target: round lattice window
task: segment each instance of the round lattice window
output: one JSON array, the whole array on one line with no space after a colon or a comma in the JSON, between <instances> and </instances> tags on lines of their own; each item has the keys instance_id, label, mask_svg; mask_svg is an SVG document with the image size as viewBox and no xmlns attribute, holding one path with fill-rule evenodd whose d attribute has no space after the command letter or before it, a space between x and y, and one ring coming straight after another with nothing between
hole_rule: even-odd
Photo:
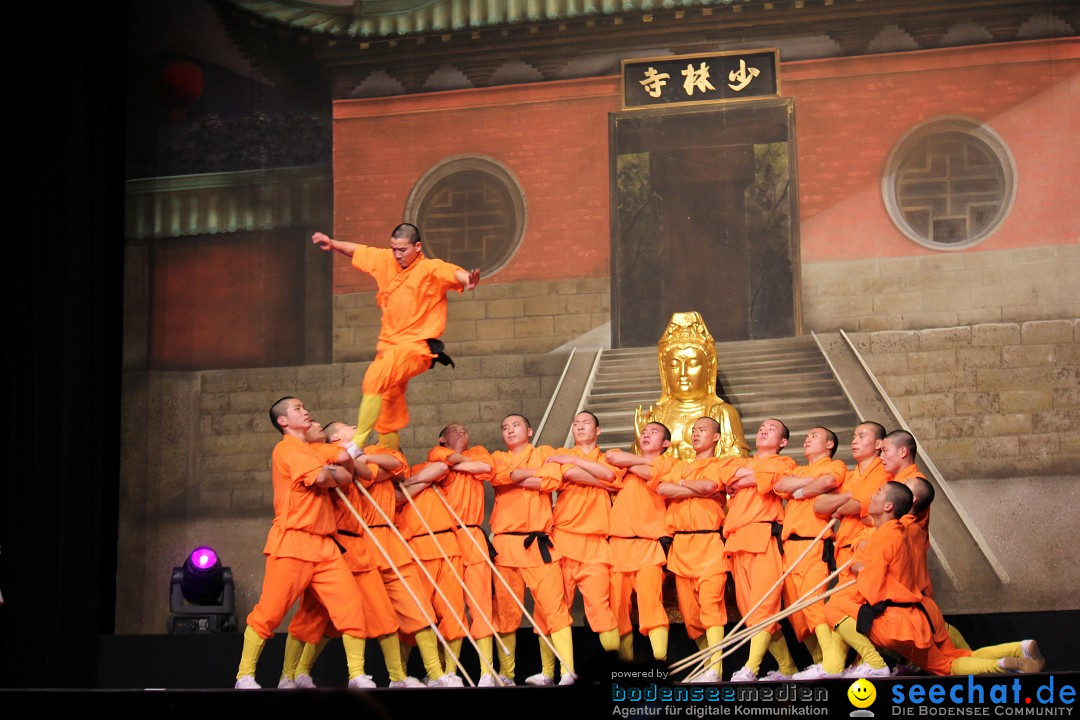
<instances>
[{"instance_id":1,"label":"round lattice window","mask_svg":"<svg viewBox=\"0 0 1080 720\"><path fill-rule=\"evenodd\" d=\"M488 276L500 269L515 252L524 233L526 214L524 195L519 184L509 170L490 158L474 156L448 158L427 172L414 187L406 208L406 214L420 229L427 254L467 268L480 268L483 275Z\"/></svg>"},{"instance_id":2,"label":"round lattice window","mask_svg":"<svg viewBox=\"0 0 1080 720\"><path fill-rule=\"evenodd\" d=\"M1000 137L988 127L968 118L945 118L931 121L913 129L897 143L888 159L883 184L883 196L890 216L904 234L921 245L940 250L953 250L969 247L985 239L1001 225L1012 206L1016 190L1016 169L1011 154Z\"/></svg>"}]
</instances>

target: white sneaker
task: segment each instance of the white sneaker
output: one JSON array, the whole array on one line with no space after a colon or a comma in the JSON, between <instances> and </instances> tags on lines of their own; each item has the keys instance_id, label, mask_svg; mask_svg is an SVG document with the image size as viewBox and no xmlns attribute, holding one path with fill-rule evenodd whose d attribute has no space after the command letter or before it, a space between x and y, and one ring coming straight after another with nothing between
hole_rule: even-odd
<instances>
[{"instance_id":1,"label":"white sneaker","mask_svg":"<svg viewBox=\"0 0 1080 720\"><path fill-rule=\"evenodd\" d=\"M561 677L558 685L565 686L574 685L577 679L577 675L573 673L564 673Z\"/></svg>"},{"instance_id":2,"label":"white sneaker","mask_svg":"<svg viewBox=\"0 0 1080 720\"><path fill-rule=\"evenodd\" d=\"M498 678L501 682L503 686L510 687L515 687L516 683L514 679L504 675L500 674Z\"/></svg>"},{"instance_id":3,"label":"white sneaker","mask_svg":"<svg viewBox=\"0 0 1080 720\"><path fill-rule=\"evenodd\" d=\"M693 684L698 684L717 683L721 682L721 674L715 669L711 668L696 677L685 682Z\"/></svg>"},{"instance_id":4,"label":"white sneaker","mask_svg":"<svg viewBox=\"0 0 1080 720\"><path fill-rule=\"evenodd\" d=\"M494 687L498 686L495 676L488 673L484 673L479 679L477 683L477 687Z\"/></svg>"},{"instance_id":5,"label":"white sneaker","mask_svg":"<svg viewBox=\"0 0 1080 720\"><path fill-rule=\"evenodd\" d=\"M1042 671L1045 666L1045 660L1036 641L1031 639L1021 641L1021 646L1024 657L1035 662L1037 666L1036 672Z\"/></svg>"},{"instance_id":6,"label":"white sneaker","mask_svg":"<svg viewBox=\"0 0 1080 720\"><path fill-rule=\"evenodd\" d=\"M859 665L850 667L844 672L843 677L848 678L863 678L886 677L891 676L891 671L887 666L880 668L874 668L867 663L863 663Z\"/></svg>"},{"instance_id":7,"label":"white sneaker","mask_svg":"<svg viewBox=\"0 0 1080 720\"><path fill-rule=\"evenodd\" d=\"M537 673L526 678L525 683L526 685L537 686L550 686L554 685L554 678L548 676L542 673Z\"/></svg>"},{"instance_id":8,"label":"white sneaker","mask_svg":"<svg viewBox=\"0 0 1080 720\"><path fill-rule=\"evenodd\" d=\"M296 684L294 680L283 674L280 678L276 688L280 689L296 689Z\"/></svg>"},{"instance_id":9,"label":"white sneaker","mask_svg":"<svg viewBox=\"0 0 1080 720\"><path fill-rule=\"evenodd\" d=\"M316 687L310 674L306 673L299 673L294 680L296 689L314 689Z\"/></svg>"},{"instance_id":10,"label":"white sneaker","mask_svg":"<svg viewBox=\"0 0 1080 720\"><path fill-rule=\"evenodd\" d=\"M243 675L235 681L234 688L242 690L250 690L261 689L261 685L256 682L254 675Z\"/></svg>"},{"instance_id":11,"label":"white sneaker","mask_svg":"<svg viewBox=\"0 0 1080 720\"><path fill-rule=\"evenodd\" d=\"M770 670L762 680L766 682L783 682L791 680L793 677L776 670Z\"/></svg>"},{"instance_id":12,"label":"white sneaker","mask_svg":"<svg viewBox=\"0 0 1080 720\"><path fill-rule=\"evenodd\" d=\"M458 688L463 687L463 682L460 676L455 673L447 673L440 677L428 682L428 687L445 688Z\"/></svg>"},{"instance_id":13,"label":"white sneaker","mask_svg":"<svg viewBox=\"0 0 1080 720\"><path fill-rule=\"evenodd\" d=\"M733 682L756 682L758 679L756 674L747 667L744 667L734 673L729 681Z\"/></svg>"},{"instance_id":14,"label":"white sneaker","mask_svg":"<svg viewBox=\"0 0 1080 720\"><path fill-rule=\"evenodd\" d=\"M408 676L402 680L390 682L389 687L393 689L408 688L423 688L427 687L425 684L416 678Z\"/></svg>"},{"instance_id":15,"label":"white sneaker","mask_svg":"<svg viewBox=\"0 0 1080 720\"><path fill-rule=\"evenodd\" d=\"M364 674L349 679L348 686L351 689L368 689L377 687L370 675Z\"/></svg>"},{"instance_id":16,"label":"white sneaker","mask_svg":"<svg viewBox=\"0 0 1080 720\"><path fill-rule=\"evenodd\" d=\"M790 679L797 680L812 680L838 677L823 670L822 664L813 664L805 669L792 675Z\"/></svg>"}]
</instances>

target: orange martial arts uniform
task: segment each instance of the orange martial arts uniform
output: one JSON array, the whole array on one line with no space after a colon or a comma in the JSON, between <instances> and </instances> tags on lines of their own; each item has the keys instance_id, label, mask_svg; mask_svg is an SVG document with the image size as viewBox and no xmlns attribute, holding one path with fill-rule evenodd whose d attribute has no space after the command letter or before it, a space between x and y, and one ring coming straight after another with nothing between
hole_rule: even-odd
<instances>
[{"instance_id":1,"label":"orange martial arts uniform","mask_svg":"<svg viewBox=\"0 0 1080 720\"><path fill-rule=\"evenodd\" d=\"M876 645L896 652L934 675L951 675L953 660L972 657L972 651L958 649L949 640L947 626L936 603L912 588L914 579L911 557L904 527L899 520L892 519L884 523L870 533L868 543L860 554L864 569L857 575L856 592L835 595L826 606L826 615L830 624L836 625L846 617L857 619L863 607L880 604L869 631L863 633ZM977 672L994 672L996 665L987 659Z\"/></svg>"},{"instance_id":2,"label":"orange martial arts uniform","mask_svg":"<svg viewBox=\"0 0 1080 720\"><path fill-rule=\"evenodd\" d=\"M559 487L553 518L554 526L553 539L562 557L560 562L567 608L572 606L575 589L580 589L584 603L585 615L591 629L599 633L615 629L617 625L611 602L611 555L607 541L611 510L611 493L604 488L579 484L572 481L562 481ZM574 447L558 450L556 454L577 456L608 467L615 473L616 479L612 484L618 484L624 470L609 465L600 449L595 447L588 454ZM554 471L559 479L574 465L558 466L551 462L540 471L545 474Z\"/></svg>"},{"instance_id":3,"label":"orange martial arts uniform","mask_svg":"<svg viewBox=\"0 0 1080 720\"><path fill-rule=\"evenodd\" d=\"M899 520L905 527L913 565L914 587L926 597L933 597L933 590L928 569L929 533L930 510L928 506L919 517L908 513ZM915 464L910 464L902 470L892 479L897 482L904 483L913 478L920 478L925 480L925 476L920 472Z\"/></svg>"},{"instance_id":4,"label":"orange martial arts uniform","mask_svg":"<svg viewBox=\"0 0 1080 720\"><path fill-rule=\"evenodd\" d=\"M796 462L788 456L772 455L762 458L735 459L723 469L732 473L740 466L750 467L754 472L757 485L739 490L729 499L727 516L724 527L725 549L735 583L737 607L744 616L780 578L783 572L783 559L779 545L783 509L780 499L771 489L778 478L792 474ZM779 612L781 604L781 587L776 587L753 613L745 618L746 627L754 627L762 620ZM776 633L780 628L777 622L758 630Z\"/></svg>"},{"instance_id":5,"label":"orange martial arts uniform","mask_svg":"<svg viewBox=\"0 0 1080 720\"><path fill-rule=\"evenodd\" d=\"M382 403L374 429L381 434L394 432L408 425L409 416L405 395L408 381L430 368L435 357L426 341L440 337L445 329L448 311L446 293L454 289L464 291L456 277L458 266L421 255L407 268L400 267L391 250L358 245L352 257L352 266L372 276L378 287L376 302L382 311L381 326L374 360L363 377L362 391L365 396L382 395Z\"/></svg>"},{"instance_id":6,"label":"orange martial arts uniform","mask_svg":"<svg viewBox=\"0 0 1080 720\"><path fill-rule=\"evenodd\" d=\"M331 496L335 510L337 530L334 537L342 550L343 556L352 574L364 608L367 638L377 638L397 632L398 624L396 615L382 580L377 563L369 550L362 526L345 504L335 494ZM288 634L306 643L317 644L324 636L335 637L341 634L333 627L326 609L310 591L305 591L299 608L289 625ZM354 485L348 484L340 488L353 508L359 510L363 498Z\"/></svg>"},{"instance_id":7,"label":"orange martial arts uniform","mask_svg":"<svg viewBox=\"0 0 1080 720\"><path fill-rule=\"evenodd\" d=\"M639 630L644 635L657 628L668 628L669 622L662 600L663 566L666 561L660 538L668 537L666 525L666 509L664 501L655 491L662 477L670 471L677 460L666 455L660 455L649 461L651 478L648 482L628 470L623 477L623 486L616 495L611 511L609 543L612 561L612 600L620 635L625 636L632 632L630 616L632 593L637 595Z\"/></svg>"},{"instance_id":8,"label":"orange martial arts uniform","mask_svg":"<svg viewBox=\"0 0 1080 720\"><path fill-rule=\"evenodd\" d=\"M552 474L537 473L541 480L542 490L525 489L510 480L511 473L517 469L539 470L553 451L549 446L535 447L528 443L517 452L499 451L491 453L495 466L495 474L491 481L496 493L490 523L496 553L495 564L519 600L523 600L525 586L529 588L538 611L535 616L539 631L545 635L570 627L572 619L565 602L564 591L559 563L561 556L550 537L553 529L551 492L558 488L559 482ZM499 634L513 633L520 625L522 612L501 583L496 583L494 597L494 621Z\"/></svg>"},{"instance_id":9,"label":"orange martial arts uniform","mask_svg":"<svg viewBox=\"0 0 1080 720\"><path fill-rule=\"evenodd\" d=\"M465 637L465 629L456 618L464 618L465 603L462 585L457 580L462 574L461 550L455 531L456 523L440 499L435 496L432 485L417 493L412 499L416 506L407 502L401 505L396 520L397 528L407 540L413 552L424 564L428 575L422 574L422 586L412 588L426 601L430 602L435 612L439 631L447 641L451 642ZM426 463L412 467L412 473L416 474L426 467ZM437 592L428 579L429 574L442 592Z\"/></svg>"},{"instance_id":10,"label":"orange martial arts uniform","mask_svg":"<svg viewBox=\"0 0 1080 720\"><path fill-rule=\"evenodd\" d=\"M334 462L341 451L336 445L307 443L296 437L284 435L274 449L272 457L272 475L275 516L263 551L266 556L266 570L260 599L246 619L247 625L263 639L269 639L294 602L309 588L327 610L330 618L342 633L359 638L365 637L368 631L361 602L350 569L331 537L337 528L328 490L313 485L326 464Z\"/></svg>"},{"instance_id":11,"label":"orange martial arts uniform","mask_svg":"<svg viewBox=\"0 0 1080 720\"><path fill-rule=\"evenodd\" d=\"M425 601L422 593L417 593L424 606L422 612L392 568L396 566L410 589L417 590L423 588L424 582L421 573L412 556L387 523L385 519L365 498L358 509L370 531L369 551L376 560L382 580L395 612L401 633L410 635L430 626L424 612L431 618L436 617L429 601ZM378 480L381 468L373 463L369 463L372 479L360 481L388 518L395 518L396 509L395 485L410 472L404 457L400 452L373 445L365 448L365 454L386 454L394 456L402 463L402 467L388 479ZM375 548L375 540L389 556L389 560Z\"/></svg>"},{"instance_id":12,"label":"orange martial arts uniform","mask_svg":"<svg viewBox=\"0 0 1080 720\"><path fill-rule=\"evenodd\" d=\"M787 500L784 510L782 537L785 549L784 565L785 571L798 559L830 520L816 515L812 509L816 497L793 498L791 493L776 493ZM817 586L814 595L827 591L824 585L820 585L835 568L834 532L830 530L814 546L800 563L792 569L785 580L783 596L786 604L791 604ZM838 488L844 481L848 469L843 461L825 456L808 465L796 467L789 475L804 478L835 477ZM825 624L824 601L819 601L789 616L797 638L801 643L820 625Z\"/></svg>"},{"instance_id":13,"label":"orange martial arts uniform","mask_svg":"<svg viewBox=\"0 0 1080 720\"><path fill-rule=\"evenodd\" d=\"M727 618L724 590L729 569L724 550L722 528L725 516L721 470L727 461L718 457L677 462L660 480L681 486L686 480L708 480L718 484L720 495L668 499L666 513L666 532L674 538L667 557L667 569L675 575L678 601L688 635L693 641L705 635L708 628L726 626Z\"/></svg>"},{"instance_id":14,"label":"orange martial arts uniform","mask_svg":"<svg viewBox=\"0 0 1080 720\"><path fill-rule=\"evenodd\" d=\"M488 451L481 446L470 446L460 454L472 461L483 462L492 468L491 472L474 474L454 471L452 467L440 488L450 505L466 525L465 529L455 525L455 533L460 547L462 562L464 567L463 578L471 596L465 595L470 617L470 634L477 639L491 636L495 630L484 618L493 619L493 590L491 569L485 558L487 541L483 528L485 502L484 483L490 481L494 474L495 462ZM456 452L445 446L437 446L429 451L428 462L444 462Z\"/></svg>"},{"instance_id":15,"label":"orange martial arts uniform","mask_svg":"<svg viewBox=\"0 0 1080 720\"><path fill-rule=\"evenodd\" d=\"M846 515L842 517L840 525L836 532L836 562L839 567L852 558L855 544L864 534L868 527L862 520L867 517L870 498L887 482L893 478L884 468L879 457L874 457L864 472L857 465L848 472L838 492L851 494L853 499L860 503L861 511L859 515ZM839 577L841 584L852 578L850 570L844 570Z\"/></svg>"}]
</instances>

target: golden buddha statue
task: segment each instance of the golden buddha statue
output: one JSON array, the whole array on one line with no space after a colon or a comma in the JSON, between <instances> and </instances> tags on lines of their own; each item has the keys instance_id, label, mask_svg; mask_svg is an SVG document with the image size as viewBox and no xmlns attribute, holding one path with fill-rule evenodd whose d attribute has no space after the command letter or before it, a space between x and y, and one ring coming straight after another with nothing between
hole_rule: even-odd
<instances>
[{"instance_id":1,"label":"golden buddha statue","mask_svg":"<svg viewBox=\"0 0 1080 720\"><path fill-rule=\"evenodd\" d=\"M699 312L675 312L659 343L657 356L663 392L657 403L645 410L640 405L635 412L635 430L637 436L648 422L660 422L669 428L672 434L670 454L680 459L693 460L696 455L690 443L690 433L695 422L702 417L711 417L720 424L721 435L715 454L722 457L748 456L748 449L737 410L716 394L717 360L715 343Z\"/></svg>"}]
</instances>

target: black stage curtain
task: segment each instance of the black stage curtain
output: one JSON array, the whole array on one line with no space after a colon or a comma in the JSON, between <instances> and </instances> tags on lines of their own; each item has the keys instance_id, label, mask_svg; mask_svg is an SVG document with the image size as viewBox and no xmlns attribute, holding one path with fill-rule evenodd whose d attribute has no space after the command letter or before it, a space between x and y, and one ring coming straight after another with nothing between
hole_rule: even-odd
<instances>
[{"instance_id":1,"label":"black stage curtain","mask_svg":"<svg viewBox=\"0 0 1080 720\"><path fill-rule=\"evenodd\" d=\"M93 687L99 635L114 631L120 404L121 313L123 253L123 121L126 3L75 3L47 7L12 8L6 22L9 37L5 137L10 163L4 190L11 227L5 238L8 353L15 358L8 378L14 387L4 411L7 445L0 531L0 587L5 603L0 610L0 687Z\"/></svg>"}]
</instances>

